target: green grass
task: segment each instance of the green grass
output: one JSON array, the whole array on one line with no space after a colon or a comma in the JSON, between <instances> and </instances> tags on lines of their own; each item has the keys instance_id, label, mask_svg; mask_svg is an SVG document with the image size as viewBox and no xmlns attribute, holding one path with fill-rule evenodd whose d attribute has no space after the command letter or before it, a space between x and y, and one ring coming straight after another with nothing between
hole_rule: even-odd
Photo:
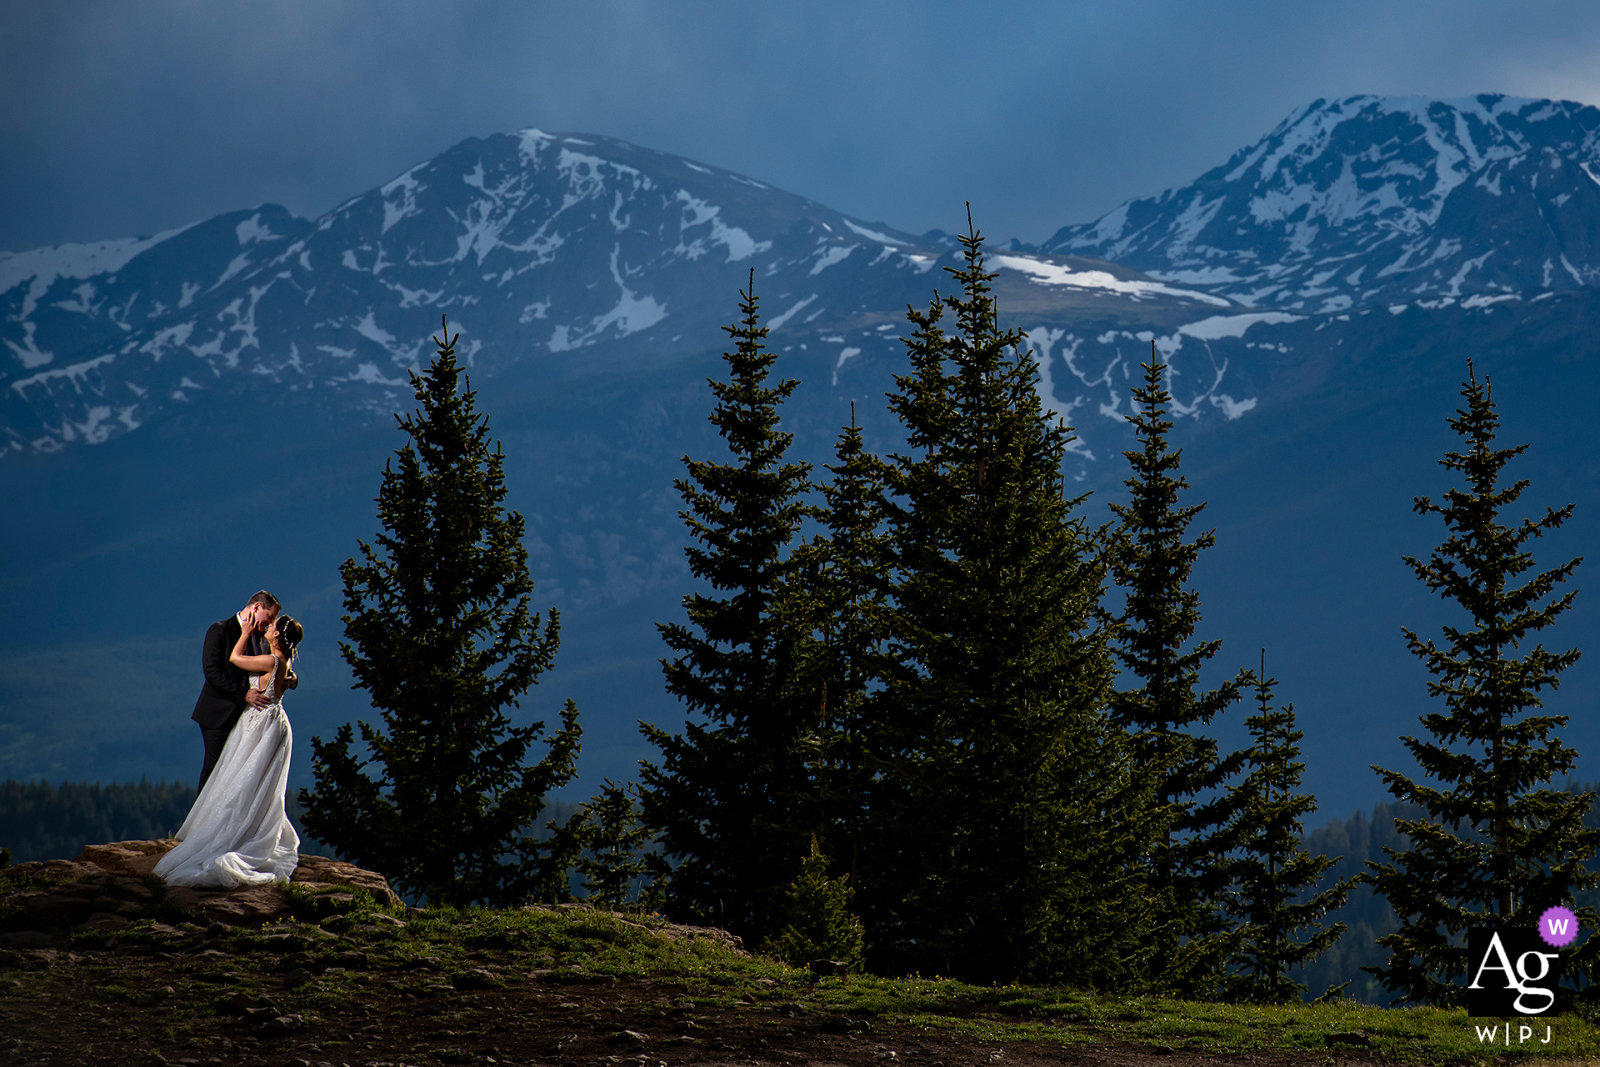
<instances>
[{"instance_id":1,"label":"green grass","mask_svg":"<svg viewBox=\"0 0 1600 1067\"><path fill-rule=\"evenodd\" d=\"M775 1013L775 1027L798 1015L845 1032L880 1032L892 1027L937 1030L988 1042L1044 1042L1061 1046L1110 1041L1202 1054L1281 1050L1327 1053L1329 1035L1361 1031L1371 1043L1360 1054L1394 1063L1439 1064L1600 1059L1600 1025L1574 1013L1535 1023L1528 1042L1480 1044L1477 1024L1504 1026L1502 1020L1470 1021L1462 1010L1382 1009L1350 1001L1274 1006L1236 1005L1108 995L1055 986L975 986L946 978L818 977L766 957L739 954L716 940L662 937L660 919L569 909L432 909L419 913L384 908L359 891L341 900L304 891L295 894L295 919L225 936L235 953L274 958L279 973L302 961L346 967L343 973L325 973L301 991L304 1005L315 1014L335 1014L351 997L383 986L398 989L444 984L482 967L505 988L518 988L531 977L577 986L651 980L659 1006L692 1004L687 1010L740 1007ZM160 929L146 920L117 935L117 940L163 950L192 945L213 934L194 923ZM227 988L254 987L270 980L246 959L235 957L210 969L235 974ZM176 983L200 996L193 1009L212 1011L205 992L222 987L199 968ZM134 992L107 984L101 997L128 997ZM1542 1045L1546 1024L1553 1029L1553 1041ZM318 923L337 930L343 939L325 933ZM79 935L86 945L104 935Z\"/></svg>"},{"instance_id":2,"label":"green grass","mask_svg":"<svg viewBox=\"0 0 1600 1067\"><path fill-rule=\"evenodd\" d=\"M674 941L652 933L649 918L630 921L610 914L561 910L434 909L409 920L405 930L374 931L372 958L398 964L428 956L439 961L441 978L478 964L468 957L492 955L575 982L633 979L660 981L699 1006L731 1007L744 1000L755 1008L844 1017L843 1027L880 1029L886 1024L953 1031L986 1041L1046 1041L1067 1046L1110 1039L1197 1053L1235 1053L1269 1049L1324 1051L1330 1034L1363 1031L1372 1044L1365 1052L1399 1063L1433 1064L1600 1057L1600 1026L1573 1013L1549 1020L1554 1039L1541 1045L1545 1022L1537 1023L1527 1043L1483 1045L1474 1024L1501 1025L1498 1020L1470 1021L1462 1010L1378 1008L1353 1002L1264 1006L1190 1002L1151 997L1121 997L1048 986L979 987L944 978L885 978L867 975L822 979L765 957L739 955L710 940Z\"/></svg>"}]
</instances>

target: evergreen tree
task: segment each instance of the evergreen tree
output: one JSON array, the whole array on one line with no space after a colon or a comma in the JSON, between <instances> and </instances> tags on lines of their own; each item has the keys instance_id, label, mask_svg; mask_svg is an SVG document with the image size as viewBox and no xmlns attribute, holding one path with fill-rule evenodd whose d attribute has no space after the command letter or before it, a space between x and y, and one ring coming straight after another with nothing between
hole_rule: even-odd
<instances>
[{"instance_id":1,"label":"evergreen tree","mask_svg":"<svg viewBox=\"0 0 1600 1067\"><path fill-rule=\"evenodd\" d=\"M809 622L814 640L809 644L807 692L815 710L806 739L812 766L814 817L811 832L827 845L825 851L845 874L856 878L861 861L862 837L877 775L876 704L887 665L885 647L889 557L883 463L865 449L852 402L852 422L841 431L835 447L836 463L825 467L834 477L820 486L824 502L819 515L824 531L796 550L788 594Z\"/></svg>"},{"instance_id":2,"label":"evergreen tree","mask_svg":"<svg viewBox=\"0 0 1600 1067\"><path fill-rule=\"evenodd\" d=\"M1083 916L1139 910L1129 859L1139 825L1106 815L1125 790L1128 767L1099 714L1109 692L1113 669L1094 616L1105 574L1078 508L1082 499L1065 496L1061 465L1071 432L1046 414L1037 391L1039 370L1021 333L1000 329L978 234L968 225L964 267L951 271L961 293L933 301L926 313L908 308L910 368L890 400L914 453L890 457L891 541L894 553L893 609L889 621L895 664L886 674L878 744L883 780L874 804L869 866L856 885L879 966L1006 982L1025 976L1104 980L1126 964L1117 945L1129 923L1084 932ZM946 311L955 318L952 332L943 331Z\"/></svg>"},{"instance_id":3,"label":"evergreen tree","mask_svg":"<svg viewBox=\"0 0 1600 1067\"><path fill-rule=\"evenodd\" d=\"M343 656L382 717L382 727L358 722L369 759L352 752L353 728L343 724L331 743L313 738L314 792L301 791L306 830L353 861L383 872L405 892L423 895L433 904L489 903L502 906L565 892L568 844L562 834L542 844L527 834L544 810L547 791L573 780L581 733L574 704L567 700L560 728L546 739L542 721L516 728L507 714L551 666L559 641L559 618L530 611L531 592L521 514L504 510L503 452L490 446L488 418L477 413L471 384L459 389L454 337L446 330L425 376L411 375L419 410L396 420L409 439L385 468L377 501L382 532L342 566L345 606ZM549 747L541 761L525 763L529 747L545 738Z\"/></svg>"},{"instance_id":4,"label":"evergreen tree","mask_svg":"<svg viewBox=\"0 0 1600 1067\"><path fill-rule=\"evenodd\" d=\"M1243 854L1231 864L1236 896L1233 911L1244 920L1242 944L1235 958L1236 972L1229 980L1229 998L1274 1003L1297 999L1307 988L1287 975L1290 969L1311 965L1339 940L1346 928L1342 922L1322 928L1323 917L1344 906L1357 878L1340 879L1328 889L1296 902L1318 884L1338 859L1311 855L1302 844L1303 818L1316 808L1314 796L1296 793L1305 764L1299 761L1302 732L1296 728L1293 704L1273 707L1276 679L1266 676L1263 649L1260 673L1253 680L1258 712L1245 721L1253 742L1248 752L1249 774L1233 789L1236 814L1235 839Z\"/></svg>"},{"instance_id":5,"label":"evergreen tree","mask_svg":"<svg viewBox=\"0 0 1600 1067\"><path fill-rule=\"evenodd\" d=\"M651 867L644 852L653 835L641 820L629 788L606 779L600 793L585 805L574 835L576 844L585 851L573 864L582 879L587 900L598 907L618 910L640 896L639 885Z\"/></svg>"},{"instance_id":6,"label":"evergreen tree","mask_svg":"<svg viewBox=\"0 0 1600 1067\"><path fill-rule=\"evenodd\" d=\"M680 736L645 723L640 728L660 752L660 764L642 767L642 800L647 824L660 830L665 854L679 858L670 889L670 904L683 918L720 924L757 943L769 933L774 905L803 855L813 817L805 737L815 709L806 692L807 620L787 593L794 566L787 550L808 514L809 465L785 460L793 435L779 431L779 407L799 384L793 380L767 381L776 356L766 349L751 272L750 290L741 293L742 322L724 328L736 344L725 356L729 381L708 380L717 402L710 418L727 444L732 462L685 459L688 477L675 483L688 508L681 514L696 544L685 549L692 575L710 589L684 596L688 623L657 626L675 656L663 661L667 690L705 721L687 721Z\"/></svg>"},{"instance_id":7,"label":"evergreen tree","mask_svg":"<svg viewBox=\"0 0 1600 1067\"><path fill-rule=\"evenodd\" d=\"M1574 892L1600 885L1586 866L1600 848L1600 833L1583 825L1596 794L1534 788L1575 767L1577 753L1551 734L1569 717L1538 714L1543 689L1558 690L1561 674L1579 659L1579 650L1547 651L1541 642L1524 650L1529 637L1551 626L1572 604L1576 590L1550 599L1581 563L1581 558L1522 578L1536 567L1529 544L1571 517L1572 504L1508 526L1500 518L1530 484L1524 479L1502 486L1503 468L1528 447L1496 448L1499 421L1487 377L1480 385L1470 362L1461 394L1467 403L1448 422L1467 447L1447 453L1440 465L1459 474L1466 486L1447 490L1441 503L1417 496L1413 510L1442 517L1449 535L1427 560L1404 557L1422 583L1464 610L1468 625L1443 627L1443 644L1403 629L1408 647L1429 669L1428 695L1443 698L1446 710L1421 717L1431 739L1401 738L1421 768L1438 786L1414 782L1398 772L1375 767L1394 797L1426 808L1427 818L1396 821L1411 843L1405 850L1385 849L1392 862L1370 865L1369 878L1402 919L1400 929L1378 941L1391 952L1386 966L1368 968L1400 1002L1451 1005L1461 1002L1462 987L1453 983L1467 968L1464 933L1470 926L1531 926L1547 907L1574 904ZM1600 939L1591 938L1563 958L1564 977L1592 982ZM1577 908L1581 924L1593 930L1600 913Z\"/></svg>"},{"instance_id":8,"label":"evergreen tree","mask_svg":"<svg viewBox=\"0 0 1600 1067\"><path fill-rule=\"evenodd\" d=\"M809 856L802 862L800 873L787 890L779 918L781 929L762 947L765 953L794 965L803 966L819 959L845 963L852 971L860 966L865 934L860 921L851 911L852 892L848 876L829 876L829 861L813 837Z\"/></svg>"},{"instance_id":9,"label":"evergreen tree","mask_svg":"<svg viewBox=\"0 0 1600 1067\"><path fill-rule=\"evenodd\" d=\"M1119 522L1113 537L1110 574L1127 597L1117 624L1114 649L1125 673L1140 682L1135 688L1116 692L1110 701L1114 720L1129 734L1138 763L1155 773L1154 813L1167 821L1165 840L1158 842L1151 861L1151 890L1157 903L1146 932L1152 986L1193 997L1215 994L1233 944L1219 910L1227 881L1225 858L1233 844L1225 828L1233 815L1228 798L1201 801L1243 767L1243 753L1221 757L1216 740L1195 731L1236 701L1249 677L1247 670L1206 692L1200 689L1200 670L1220 650L1220 640L1193 641L1200 619L1200 598L1187 584L1198 554L1215 543L1211 530L1184 540L1189 526L1206 505L1177 503L1188 482L1179 473L1182 451L1169 448L1167 436L1174 425L1166 415L1172 399L1165 386L1166 366L1157 357L1153 341L1151 362L1144 365L1144 382L1133 390L1134 413L1129 417L1141 447L1124 453L1131 466L1128 503L1110 505Z\"/></svg>"}]
</instances>

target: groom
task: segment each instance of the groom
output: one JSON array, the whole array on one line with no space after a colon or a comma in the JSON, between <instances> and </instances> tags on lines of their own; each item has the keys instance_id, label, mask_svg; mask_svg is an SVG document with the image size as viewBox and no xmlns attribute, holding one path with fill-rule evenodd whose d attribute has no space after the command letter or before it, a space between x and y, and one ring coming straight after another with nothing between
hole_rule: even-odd
<instances>
[{"instance_id":1,"label":"groom","mask_svg":"<svg viewBox=\"0 0 1600 1067\"><path fill-rule=\"evenodd\" d=\"M247 643L247 652L252 655L266 654L264 635L281 610L281 604L272 593L262 590L252 596L243 610L209 627L203 643L202 664L205 681L192 717L200 726L204 743L204 761L199 784L202 790L218 761L230 732L247 705L258 708L267 706L269 702L263 693L251 687L248 673L231 664L230 656L241 634L248 629L251 635ZM291 671L286 685L292 689L298 682Z\"/></svg>"}]
</instances>

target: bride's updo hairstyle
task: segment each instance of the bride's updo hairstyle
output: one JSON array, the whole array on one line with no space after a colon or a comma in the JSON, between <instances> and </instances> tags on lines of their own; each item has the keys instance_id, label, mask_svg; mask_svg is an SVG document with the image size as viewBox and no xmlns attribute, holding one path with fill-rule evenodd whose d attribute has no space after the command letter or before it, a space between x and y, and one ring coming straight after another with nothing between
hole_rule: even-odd
<instances>
[{"instance_id":1,"label":"bride's updo hairstyle","mask_svg":"<svg viewBox=\"0 0 1600 1067\"><path fill-rule=\"evenodd\" d=\"M280 616L276 621L279 642L286 656L291 660L295 658L298 646L303 638L303 628L299 622L287 614Z\"/></svg>"}]
</instances>

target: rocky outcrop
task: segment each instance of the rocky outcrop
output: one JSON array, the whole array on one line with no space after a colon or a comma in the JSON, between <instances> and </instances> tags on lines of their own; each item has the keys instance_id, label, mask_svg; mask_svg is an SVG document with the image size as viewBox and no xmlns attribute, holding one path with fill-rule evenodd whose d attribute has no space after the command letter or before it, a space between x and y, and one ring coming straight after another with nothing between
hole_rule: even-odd
<instances>
[{"instance_id":1,"label":"rocky outcrop","mask_svg":"<svg viewBox=\"0 0 1600 1067\"><path fill-rule=\"evenodd\" d=\"M632 912L625 912L596 908L585 901L552 904L532 904L523 906L524 910L563 913L583 913L607 916L625 926L673 940L693 943L704 942L738 955L749 955L740 936L720 928L675 924L653 915L648 917Z\"/></svg>"},{"instance_id":2,"label":"rocky outcrop","mask_svg":"<svg viewBox=\"0 0 1600 1067\"><path fill-rule=\"evenodd\" d=\"M402 902L382 875L327 857L302 855L291 879L294 890L280 884L219 890L166 885L152 873L157 862L177 842L169 841L130 841L88 846L76 860L50 860L0 868L0 942L69 931L114 933L145 917L172 920L183 917L231 926L256 926L308 911L318 915L345 910L355 901L351 889L365 889L380 905L399 906Z\"/></svg>"},{"instance_id":3,"label":"rocky outcrop","mask_svg":"<svg viewBox=\"0 0 1600 1067\"><path fill-rule=\"evenodd\" d=\"M383 875L336 859L301 854L299 863L291 878L291 882L304 884L309 887L348 886L367 890L379 904L397 907L403 903Z\"/></svg>"}]
</instances>

